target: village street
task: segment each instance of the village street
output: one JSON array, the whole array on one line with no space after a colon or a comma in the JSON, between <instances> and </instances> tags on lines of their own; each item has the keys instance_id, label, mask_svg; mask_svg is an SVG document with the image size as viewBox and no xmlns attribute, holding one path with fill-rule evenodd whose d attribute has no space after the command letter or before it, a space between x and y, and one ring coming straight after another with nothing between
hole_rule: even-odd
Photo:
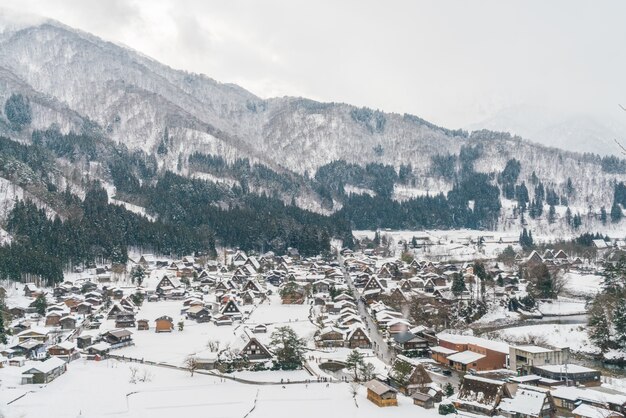
<instances>
[{"instance_id":1,"label":"village street","mask_svg":"<svg viewBox=\"0 0 626 418\"><path fill-rule=\"evenodd\" d=\"M354 285L348 272L342 266L342 269L346 283L350 291L355 297L357 304L359 314L364 321L366 325L369 336L372 342L372 348L375 354L385 363L389 365L391 364L394 357L392 352L383 338L377 326L366 309L365 304L359 296L359 292Z\"/></svg>"}]
</instances>

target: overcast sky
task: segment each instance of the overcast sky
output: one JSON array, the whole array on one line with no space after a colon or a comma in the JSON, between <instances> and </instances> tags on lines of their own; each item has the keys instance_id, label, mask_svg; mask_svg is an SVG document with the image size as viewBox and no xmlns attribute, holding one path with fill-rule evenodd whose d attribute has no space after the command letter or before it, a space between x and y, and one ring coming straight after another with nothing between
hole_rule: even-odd
<instances>
[{"instance_id":1,"label":"overcast sky","mask_svg":"<svg viewBox=\"0 0 626 418\"><path fill-rule=\"evenodd\" d=\"M345 0L285 1L119 0L19 0L19 10L52 18L115 42L127 45L173 67L206 74L219 81L236 83L262 97L298 95L325 101L347 102L400 113L408 112L452 128L464 126L481 120L504 108L523 105L546 106L562 111L618 115L617 103L626 103L626 1L467 1L385 1Z\"/></svg>"}]
</instances>

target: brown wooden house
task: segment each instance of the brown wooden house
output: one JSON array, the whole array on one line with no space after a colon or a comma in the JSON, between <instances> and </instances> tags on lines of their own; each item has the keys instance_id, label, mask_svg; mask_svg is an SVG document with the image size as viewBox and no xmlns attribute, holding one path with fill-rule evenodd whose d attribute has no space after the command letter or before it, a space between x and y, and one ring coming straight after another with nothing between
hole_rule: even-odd
<instances>
[{"instance_id":1,"label":"brown wooden house","mask_svg":"<svg viewBox=\"0 0 626 418\"><path fill-rule=\"evenodd\" d=\"M173 320L171 317L167 316L161 316L155 320L155 331L156 333L163 332L171 332L174 328Z\"/></svg>"},{"instance_id":2,"label":"brown wooden house","mask_svg":"<svg viewBox=\"0 0 626 418\"><path fill-rule=\"evenodd\" d=\"M352 349L359 348L371 348L372 343L366 331L361 327L357 326L352 329L348 334L346 338L346 343L347 347Z\"/></svg>"},{"instance_id":3,"label":"brown wooden house","mask_svg":"<svg viewBox=\"0 0 626 418\"><path fill-rule=\"evenodd\" d=\"M367 389L367 399L375 404L380 407L397 406L397 391L391 387L384 383L378 380L374 379L367 382L365 386Z\"/></svg>"}]
</instances>

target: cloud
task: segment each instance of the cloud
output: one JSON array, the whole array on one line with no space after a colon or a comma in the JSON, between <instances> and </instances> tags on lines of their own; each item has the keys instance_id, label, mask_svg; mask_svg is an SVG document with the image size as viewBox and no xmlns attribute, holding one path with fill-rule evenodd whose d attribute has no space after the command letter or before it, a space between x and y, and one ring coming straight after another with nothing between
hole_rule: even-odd
<instances>
[{"instance_id":1,"label":"cloud","mask_svg":"<svg viewBox=\"0 0 626 418\"><path fill-rule=\"evenodd\" d=\"M382 2L371 0L320 1L313 2L280 0L211 2L196 0L21 0L20 10L48 16L115 42L127 45L173 67L203 73L222 82L235 82L261 96L303 95L326 101L340 101L398 112L413 113L449 127L464 126L490 116L505 108L518 105L540 105L571 112L607 113L618 118L616 103L625 100L623 76L626 72L626 55L620 53L626 40L626 30L621 20L626 14L626 2L610 1L594 4L581 0L527 0L467 2L463 0Z\"/></svg>"}]
</instances>

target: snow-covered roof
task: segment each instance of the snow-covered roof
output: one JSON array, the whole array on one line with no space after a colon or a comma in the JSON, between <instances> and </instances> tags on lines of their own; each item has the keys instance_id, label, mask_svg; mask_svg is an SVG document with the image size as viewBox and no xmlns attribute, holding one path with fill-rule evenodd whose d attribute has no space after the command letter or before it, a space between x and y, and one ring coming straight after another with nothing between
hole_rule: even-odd
<instances>
[{"instance_id":1,"label":"snow-covered roof","mask_svg":"<svg viewBox=\"0 0 626 418\"><path fill-rule=\"evenodd\" d=\"M515 349L526 352L535 354L552 352L553 350L546 348L534 345L521 345L519 346L514 346Z\"/></svg>"},{"instance_id":2,"label":"snow-covered roof","mask_svg":"<svg viewBox=\"0 0 626 418\"><path fill-rule=\"evenodd\" d=\"M539 369L554 373L568 374L569 373L589 373L596 372L596 370L583 366L575 364L569 364L565 365L551 365L533 366Z\"/></svg>"},{"instance_id":3,"label":"snow-covered roof","mask_svg":"<svg viewBox=\"0 0 626 418\"><path fill-rule=\"evenodd\" d=\"M54 370L65 365L65 361L57 357L52 357L42 362L32 362L28 364L24 367L25 371L22 373L28 373L34 370L38 371L45 374L49 373Z\"/></svg>"},{"instance_id":4,"label":"snow-covered roof","mask_svg":"<svg viewBox=\"0 0 626 418\"><path fill-rule=\"evenodd\" d=\"M457 351L441 346L435 346L430 348L430 350L433 352L439 353L444 355L457 353Z\"/></svg>"},{"instance_id":5,"label":"snow-covered roof","mask_svg":"<svg viewBox=\"0 0 626 418\"><path fill-rule=\"evenodd\" d=\"M441 340L442 340L456 344L471 344L479 346L490 350L495 351L506 354L509 354L509 345L506 343L495 341L473 336L442 333L441 333L436 336Z\"/></svg>"},{"instance_id":6,"label":"snow-covered roof","mask_svg":"<svg viewBox=\"0 0 626 418\"><path fill-rule=\"evenodd\" d=\"M602 408L601 408L586 404L581 404L571 412L576 416L588 418L600 418L619 417L624 415L617 412Z\"/></svg>"},{"instance_id":7,"label":"snow-covered roof","mask_svg":"<svg viewBox=\"0 0 626 418\"><path fill-rule=\"evenodd\" d=\"M547 396L547 392L545 389L524 385L519 385L517 390L513 398L503 398L498 406L500 410L508 412L514 416L522 415L523 416L540 416L542 408L545 402Z\"/></svg>"},{"instance_id":8,"label":"snow-covered roof","mask_svg":"<svg viewBox=\"0 0 626 418\"><path fill-rule=\"evenodd\" d=\"M481 359L486 357L485 355L473 352L468 350L458 353L450 355L447 358L448 360L467 365L468 364L475 362Z\"/></svg>"}]
</instances>

